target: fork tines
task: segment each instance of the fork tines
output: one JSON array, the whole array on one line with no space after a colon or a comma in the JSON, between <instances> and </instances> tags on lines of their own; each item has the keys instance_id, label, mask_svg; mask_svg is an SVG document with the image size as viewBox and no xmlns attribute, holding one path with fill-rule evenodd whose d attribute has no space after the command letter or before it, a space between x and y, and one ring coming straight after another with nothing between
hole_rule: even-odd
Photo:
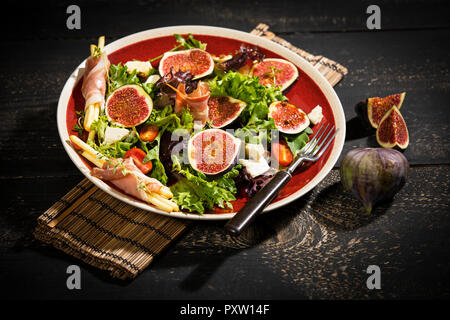
<instances>
[{"instance_id":1,"label":"fork tines","mask_svg":"<svg viewBox=\"0 0 450 320\"><path fill-rule=\"evenodd\" d=\"M305 160L313 162L320 158L329 147L337 132L334 125L328 130L329 123L326 124L322 124L314 136L310 140L302 149L299 154L297 160L289 167L287 171L291 173L296 169L299 164ZM325 136L322 140L322 138L325 134Z\"/></svg>"}]
</instances>

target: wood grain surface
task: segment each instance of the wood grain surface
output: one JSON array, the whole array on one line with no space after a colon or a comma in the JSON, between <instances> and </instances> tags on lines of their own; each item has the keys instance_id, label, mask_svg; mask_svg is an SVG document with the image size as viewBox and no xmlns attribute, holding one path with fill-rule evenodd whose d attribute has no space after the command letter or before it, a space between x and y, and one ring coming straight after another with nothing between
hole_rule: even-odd
<instances>
[{"instance_id":1,"label":"wood grain surface","mask_svg":"<svg viewBox=\"0 0 450 320\"><path fill-rule=\"evenodd\" d=\"M39 2L22 9L19 2L8 1L11 14L4 18L6 34L0 53L0 151L0 173L2 212L0 216L0 280L3 298L18 299L22 298L227 299L297 299L446 298L450 297L449 218L449 136L450 66L448 5L446 1L377 1L382 11L382 31L368 31L365 25L367 1L346 1L335 4L325 1L226 1L141 1L135 4L118 1L78 1L82 11L82 30L70 31L65 27L67 2ZM329 57L347 67L350 72L335 89L342 102L347 120L347 135L343 153L357 147L376 147L374 132L367 129L356 117L354 107L361 99L404 91L408 93L401 110L410 131L410 145L404 153L411 165L409 181L390 203L382 204L370 215L363 214L360 204L342 189L337 168L333 170L321 184L305 196L285 207L262 216L240 237L234 238L222 232L223 222L197 222L133 282L114 281L105 273L81 263L83 290L68 291L65 285L67 266L80 262L36 241L31 237L37 217L83 178L65 153L56 130L56 106L63 84L74 68L89 54L88 46L101 33L111 40L142 30L169 25L199 24L229 27L250 32L260 21L269 24L272 30L293 44L309 52ZM382 272L382 290L367 290L367 265L378 264Z\"/></svg>"}]
</instances>

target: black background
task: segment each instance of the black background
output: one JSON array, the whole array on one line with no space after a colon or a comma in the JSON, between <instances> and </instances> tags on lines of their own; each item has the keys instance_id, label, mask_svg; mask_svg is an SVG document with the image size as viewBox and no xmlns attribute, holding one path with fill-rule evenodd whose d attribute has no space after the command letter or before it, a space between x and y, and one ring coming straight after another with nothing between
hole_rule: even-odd
<instances>
[{"instance_id":1,"label":"black background","mask_svg":"<svg viewBox=\"0 0 450 320\"><path fill-rule=\"evenodd\" d=\"M9 299L81 298L86 299L319 299L441 298L449 296L449 240L450 222L448 215L450 67L448 1L275 1L112 1L2 2L2 38L0 56L0 175L2 207L0 217L0 280L2 297ZM347 118L347 135L344 152L357 147L376 146L373 134L367 134L355 116L354 105L365 98L407 91L407 97L401 111L408 125L411 143L405 153L411 165L410 181L392 203L381 206L372 217L361 217L359 203L341 191L337 169L333 170L324 182L303 198L279 210L259 218L246 234L236 240L225 235L221 223L198 222L134 281L122 282L34 240L32 234L38 216L81 180L82 176L64 152L56 130L56 107L60 92L68 76L89 53L89 43L95 43L98 35L106 35L109 42L138 31L164 26L190 24L218 26L250 31L260 22L268 24L273 32L306 51L328 57L346 66L350 72L336 88ZM369 291L365 286L365 268L370 264L380 264L383 272L382 290ZM66 290L66 266L78 263L82 268L82 291ZM366 9L372 3L381 7L381 30L371 31L366 28ZM72 3L81 7L82 30L68 30L66 9Z\"/></svg>"}]
</instances>

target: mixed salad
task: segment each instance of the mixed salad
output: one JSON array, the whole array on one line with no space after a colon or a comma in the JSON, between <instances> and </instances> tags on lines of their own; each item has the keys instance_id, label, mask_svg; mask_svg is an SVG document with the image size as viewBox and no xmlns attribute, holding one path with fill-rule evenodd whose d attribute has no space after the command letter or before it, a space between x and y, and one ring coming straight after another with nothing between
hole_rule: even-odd
<instances>
[{"instance_id":1,"label":"mixed salad","mask_svg":"<svg viewBox=\"0 0 450 320\"><path fill-rule=\"evenodd\" d=\"M233 201L243 194L251 196L264 186L276 171L288 166L308 141L311 127L322 120L322 110L319 105L308 114L290 103L283 93L299 76L298 70L290 61L268 58L257 48L243 45L234 52L215 55L207 52L207 44L199 41L192 35L175 35L176 45L173 49L147 61L130 60L125 63L111 64L104 50L104 37L100 37L98 45L91 45L91 55L87 62L81 91L86 101L84 111L77 112L78 122L70 138L73 144L94 166L92 174L132 196L168 212L179 211L199 213L233 212Z\"/></svg>"}]
</instances>

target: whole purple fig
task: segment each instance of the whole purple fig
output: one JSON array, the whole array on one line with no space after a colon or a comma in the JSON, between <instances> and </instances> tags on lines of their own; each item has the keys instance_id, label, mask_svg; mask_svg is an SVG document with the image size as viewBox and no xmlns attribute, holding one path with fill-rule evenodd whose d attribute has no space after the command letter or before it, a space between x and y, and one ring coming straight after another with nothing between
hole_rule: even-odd
<instances>
[{"instance_id":1,"label":"whole purple fig","mask_svg":"<svg viewBox=\"0 0 450 320\"><path fill-rule=\"evenodd\" d=\"M370 213L374 205L378 203L392 198L404 185L407 179L409 167L408 161L402 153L393 149L377 148L358 148L348 152L344 158L341 165L340 170L341 181L345 190L350 192L362 202L367 212Z\"/></svg>"}]
</instances>

